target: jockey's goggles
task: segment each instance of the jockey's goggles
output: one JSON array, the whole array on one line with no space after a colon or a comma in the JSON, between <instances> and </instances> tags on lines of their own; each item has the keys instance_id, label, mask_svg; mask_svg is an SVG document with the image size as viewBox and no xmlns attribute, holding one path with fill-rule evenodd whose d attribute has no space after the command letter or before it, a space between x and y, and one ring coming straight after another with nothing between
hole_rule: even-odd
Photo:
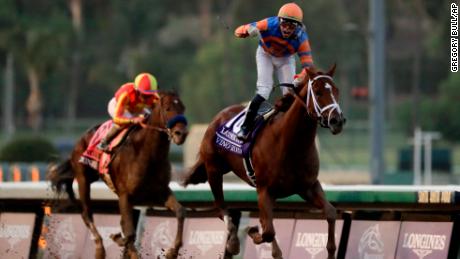
<instances>
[{"instance_id":1,"label":"jockey's goggles","mask_svg":"<svg viewBox=\"0 0 460 259\"><path fill-rule=\"evenodd\" d=\"M292 20L284 18L279 18L280 20L280 25L284 27L286 27L290 29L293 29L300 25L297 21Z\"/></svg>"}]
</instances>

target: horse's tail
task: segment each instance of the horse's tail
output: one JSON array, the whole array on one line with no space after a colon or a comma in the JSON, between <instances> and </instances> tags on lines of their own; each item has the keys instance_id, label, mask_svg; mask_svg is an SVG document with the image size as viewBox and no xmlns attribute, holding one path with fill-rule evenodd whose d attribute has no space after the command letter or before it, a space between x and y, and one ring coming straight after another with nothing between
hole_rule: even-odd
<instances>
[{"instance_id":1,"label":"horse's tail","mask_svg":"<svg viewBox=\"0 0 460 259\"><path fill-rule=\"evenodd\" d=\"M204 161L200 158L188 172L187 172L183 178L182 184L185 188L188 184L195 184L202 183L206 182L208 178L205 166Z\"/></svg>"},{"instance_id":2,"label":"horse's tail","mask_svg":"<svg viewBox=\"0 0 460 259\"><path fill-rule=\"evenodd\" d=\"M69 198L72 202L76 202L75 194L73 190L72 185L74 179L74 175L73 173L70 159L67 160L59 164L54 164L49 166L47 172L47 178L51 183L52 188L57 194L61 194L65 190Z\"/></svg>"}]
</instances>

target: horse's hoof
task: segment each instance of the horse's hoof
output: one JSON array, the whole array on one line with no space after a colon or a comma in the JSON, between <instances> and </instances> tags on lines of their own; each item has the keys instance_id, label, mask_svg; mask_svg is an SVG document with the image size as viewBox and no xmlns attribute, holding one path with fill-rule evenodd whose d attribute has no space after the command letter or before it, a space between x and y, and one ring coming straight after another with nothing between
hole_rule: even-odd
<instances>
[{"instance_id":1,"label":"horse's hoof","mask_svg":"<svg viewBox=\"0 0 460 259\"><path fill-rule=\"evenodd\" d=\"M246 230L247 234L253 239L254 244L261 244L263 241L262 235L259 232L258 226L254 226L252 227L247 227Z\"/></svg>"},{"instance_id":2,"label":"horse's hoof","mask_svg":"<svg viewBox=\"0 0 460 259\"><path fill-rule=\"evenodd\" d=\"M239 240L237 236L231 236L227 242L226 249L227 254L236 255L240 253L240 244Z\"/></svg>"},{"instance_id":3,"label":"horse's hoof","mask_svg":"<svg viewBox=\"0 0 460 259\"><path fill-rule=\"evenodd\" d=\"M248 235L252 237L254 235L259 233L259 230L258 226L247 226L245 230Z\"/></svg>"},{"instance_id":4,"label":"horse's hoof","mask_svg":"<svg viewBox=\"0 0 460 259\"><path fill-rule=\"evenodd\" d=\"M169 248L166 253L165 256L166 259L176 259L178 256L178 252L177 250L173 248Z\"/></svg>"},{"instance_id":5,"label":"horse's hoof","mask_svg":"<svg viewBox=\"0 0 460 259\"><path fill-rule=\"evenodd\" d=\"M125 244L124 240L121 233L117 233L115 234L111 234L110 237L112 240L120 246L124 246Z\"/></svg>"}]
</instances>

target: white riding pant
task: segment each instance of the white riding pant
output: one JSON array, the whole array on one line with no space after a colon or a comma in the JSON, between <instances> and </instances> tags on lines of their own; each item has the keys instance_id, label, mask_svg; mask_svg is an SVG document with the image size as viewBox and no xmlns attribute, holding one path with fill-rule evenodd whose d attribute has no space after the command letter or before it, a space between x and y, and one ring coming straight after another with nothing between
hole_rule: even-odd
<instances>
[{"instance_id":1,"label":"white riding pant","mask_svg":"<svg viewBox=\"0 0 460 259\"><path fill-rule=\"evenodd\" d=\"M117 103L115 97L109 101L107 109L108 109L108 112L112 119L115 115L115 111ZM132 118L136 116L136 115L133 114L126 110L125 111L123 115L123 116L127 118Z\"/></svg>"},{"instance_id":2,"label":"white riding pant","mask_svg":"<svg viewBox=\"0 0 460 259\"><path fill-rule=\"evenodd\" d=\"M279 83L292 83L294 79L295 71L295 59L294 55L286 57L275 57L266 52L260 45L256 52L256 59L258 79L257 80L257 88L256 93L258 94L267 100L269 97L272 91L274 83L273 77L273 73L275 70ZM282 87L282 91L283 95L288 93L290 90L290 88Z\"/></svg>"},{"instance_id":3,"label":"white riding pant","mask_svg":"<svg viewBox=\"0 0 460 259\"><path fill-rule=\"evenodd\" d=\"M114 96L109 102L107 108L108 112L112 119L115 115L115 111L117 103L117 102ZM150 114L151 112L148 108L144 108L142 112L138 113L132 113L126 110L125 111L123 115L123 117L130 118L132 118L140 116L142 114Z\"/></svg>"}]
</instances>

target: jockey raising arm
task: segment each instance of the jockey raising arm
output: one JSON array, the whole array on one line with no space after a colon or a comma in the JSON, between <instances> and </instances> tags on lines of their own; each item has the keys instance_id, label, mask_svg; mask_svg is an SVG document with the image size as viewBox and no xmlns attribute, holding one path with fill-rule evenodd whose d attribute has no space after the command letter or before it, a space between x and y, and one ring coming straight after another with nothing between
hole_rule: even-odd
<instances>
[{"instance_id":1,"label":"jockey raising arm","mask_svg":"<svg viewBox=\"0 0 460 259\"><path fill-rule=\"evenodd\" d=\"M127 83L121 86L116 92L114 97L110 101L108 105L108 114L112 117L113 123L112 127L107 134L101 141L97 148L103 151L107 151L109 142L124 128L133 124L138 124L144 121L144 112L152 109L154 105L160 98L157 92L157 82L154 76L148 73L140 73L135 79L133 83Z\"/></svg>"},{"instance_id":2,"label":"jockey raising arm","mask_svg":"<svg viewBox=\"0 0 460 259\"><path fill-rule=\"evenodd\" d=\"M300 7L294 3L289 3L282 6L279 11L277 16L267 18L260 21L240 26L235 31L235 36L241 38L245 38L249 36L259 36L259 45L256 52L257 71L258 75L256 95L252 100L246 113L245 120L238 135L239 139L245 140L253 126L253 122L257 113L258 108L262 102L268 99L273 88L273 73L275 70L280 83L292 83L295 73L295 60L294 53L298 55L303 69L313 65L313 60L309 40L302 21L303 17L303 13ZM288 93L288 88L282 87L283 95Z\"/></svg>"}]
</instances>

